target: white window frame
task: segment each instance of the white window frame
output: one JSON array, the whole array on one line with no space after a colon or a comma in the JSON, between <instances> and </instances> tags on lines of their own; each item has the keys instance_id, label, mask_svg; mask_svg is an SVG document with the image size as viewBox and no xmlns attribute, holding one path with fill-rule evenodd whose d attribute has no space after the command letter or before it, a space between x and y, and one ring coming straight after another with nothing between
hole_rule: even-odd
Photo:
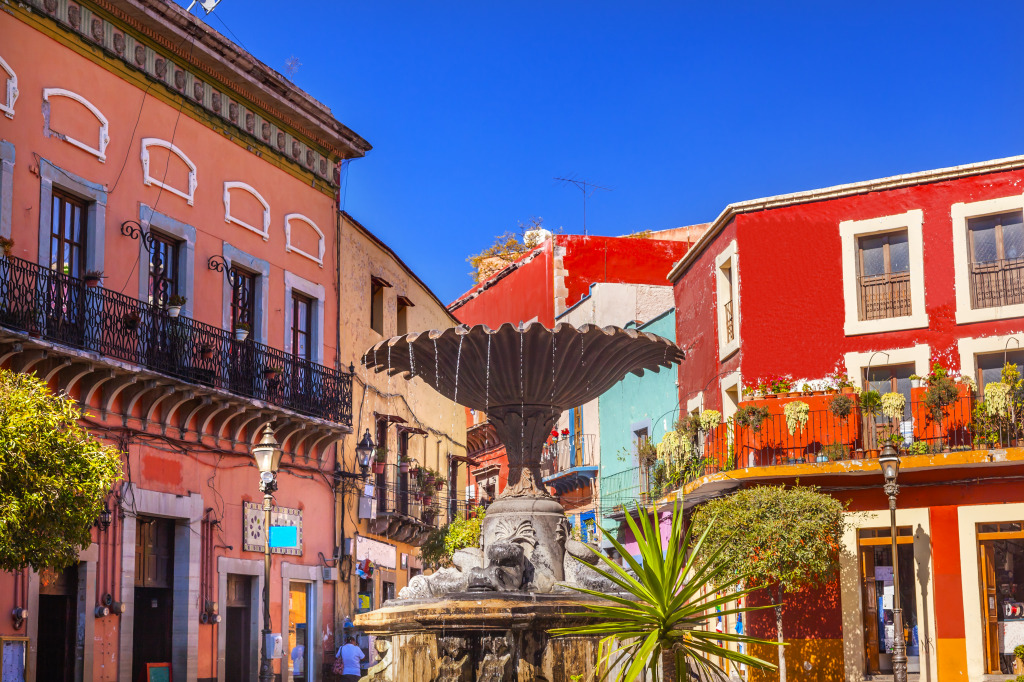
<instances>
[{"instance_id":1,"label":"white window frame","mask_svg":"<svg viewBox=\"0 0 1024 682\"><path fill-rule=\"evenodd\" d=\"M976 337L962 338L957 341L962 376L969 376L977 382L979 378L976 371L977 356L984 354L1001 353L1005 351L1015 351L1024 349L1024 331L1010 334L985 337ZM1011 343L1011 339L1017 339L1017 344Z\"/></svg>"},{"instance_id":2,"label":"white window frame","mask_svg":"<svg viewBox=\"0 0 1024 682\"><path fill-rule=\"evenodd\" d=\"M197 185L196 166L182 150L170 142L157 138L142 138L141 159L143 170L143 177L144 185L149 186L154 185L186 200L189 206L194 205L194 195ZM166 149L170 153L178 157L189 169L188 189L184 192L150 175L150 147L157 147Z\"/></svg>"},{"instance_id":3,"label":"white window frame","mask_svg":"<svg viewBox=\"0 0 1024 682\"><path fill-rule=\"evenodd\" d=\"M915 209L904 213L864 220L842 221L839 225L841 241L845 318L844 333L849 336L928 327L928 318L925 306L923 255L923 210ZM911 315L873 320L859 320L858 253L858 238L867 235L903 230L907 231L910 266Z\"/></svg>"},{"instance_id":4,"label":"white window frame","mask_svg":"<svg viewBox=\"0 0 1024 682\"><path fill-rule=\"evenodd\" d=\"M879 367L902 364L913 363L915 368L914 372L920 376L925 376L929 373L930 351L930 346L926 344L920 344L909 348L881 349L875 351L846 353L844 357L848 378L857 385L864 389L864 371L870 363L871 367Z\"/></svg>"},{"instance_id":5,"label":"white window frame","mask_svg":"<svg viewBox=\"0 0 1024 682\"><path fill-rule=\"evenodd\" d=\"M971 256L968 235L968 219L1018 210L1024 211L1024 194L967 203L961 202L951 205L951 215L953 234L955 292L956 307L955 318L957 324L966 324L975 322L1024 316L1024 304L987 308L973 309L971 304L970 281L970 268Z\"/></svg>"},{"instance_id":6,"label":"white window frame","mask_svg":"<svg viewBox=\"0 0 1024 682\"><path fill-rule=\"evenodd\" d=\"M13 119L15 114L15 103L18 97L19 93L17 85L17 76L15 72L4 59L1 55L0 58L0 68L7 74L5 92L5 99L3 103L0 103L0 109L8 119Z\"/></svg>"},{"instance_id":7,"label":"white window frame","mask_svg":"<svg viewBox=\"0 0 1024 682\"><path fill-rule=\"evenodd\" d=\"M0 140L0 236L9 238L11 234L11 226L13 207L13 173L16 156L16 150L13 144L5 140Z\"/></svg>"},{"instance_id":8,"label":"white window frame","mask_svg":"<svg viewBox=\"0 0 1024 682\"><path fill-rule=\"evenodd\" d=\"M106 159L105 151L110 141L109 132L109 122L99 109L83 96L72 91L60 88L43 88L43 101L48 105L51 97L65 97L81 103L97 120L100 124L98 135L98 147L93 147L86 143L54 130L51 126L52 110L47 106L44 111L44 133L46 137L54 136L97 157L102 164Z\"/></svg>"},{"instance_id":9,"label":"white window frame","mask_svg":"<svg viewBox=\"0 0 1024 682\"><path fill-rule=\"evenodd\" d=\"M257 278L254 294L256 298L254 304L255 316L250 333L253 340L262 343L267 343L268 336L269 316L268 306L270 298L269 294L270 280L270 266L267 261L253 256L226 242L222 245L222 257L226 260L228 270L236 264L256 274ZM231 305L233 293L232 287L226 276L223 283L222 303L222 325L225 330L232 330Z\"/></svg>"},{"instance_id":10,"label":"white window frame","mask_svg":"<svg viewBox=\"0 0 1024 682\"><path fill-rule=\"evenodd\" d=\"M316 263L322 268L325 251L325 241L324 234L310 218L298 213L291 213L284 216L284 228L286 240L285 249L286 252L293 252L310 260ZM318 255L315 256L291 244L291 220L296 220L304 223L313 229L318 234Z\"/></svg>"},{"instance_id":11,"label":"white window frame","mask_svg":"<svg viewBox=\"0 0 1024 682\"><path fill-rule=\"evenodd\" d=\"M695 410L699 411L703 411L704 401L703 391L701 391L692 398L688 399L686 405L686 412L688 415L693 413Z\"/></svg>"},{"instance_id":12,"label":"white window frame","mask_svg":"<svg viewBox=\"0 0 1024 682\"><path fill-rule=\"evenodd\" d=\"M727 407L731 408L727 394L730 389L735 389L739 398L738 402L743 401L743 395L741 379L741 375L738 370L727 375L722 378L720 383L722 406L722 413L723 421L734 415L738 408L734 409L727 409Z\"/></svg>"},{"instance_id":13,"label":"white window frame","mask_svg":"<svg viewBox=\"0 0 1024 682\"><path fill-rule=\"evenodd\" d=\"M236 224L261 236L265 242L269 240L270 216L270 207L266 200L251 186L244 182L238 181L224 181L223 201L225 209L225 222ZM262 205L264 210L262 230L231 215L230 204L230 191L234 189L238 189L246 192L254 197Z\"/></svg>"},{"instance_id":14,"label":"white window frame","mask_svg":"<svg viewBox=\"0 0 1024 682\"><path fill-rule=\"evenodd\" d=\"M323 365L324 355L324 338L325 290L324 286L305 279L289 271L284 271L285 299L285 316L283 349L288 355L292 353L293 292L297 291L310 299L315 308L312 317L313 328L309 333L311 348L311 361Z\"/></svg>"},{"instance_id":15,"label":"white window frame","mask_svg":"<svg viewBox=\"0 0 1024 682\"><path fill-rule=\"evenodd\" d=\"M736 241L732 240L715 259L716 303L716 314L718 325L718 335L719 357L720 361L725 359L740 349L740 319L738 258ZM724 307L727 293L732 303L733 319L733 341L726 341L725 329L726 325L726 319ZM727 277L723 272L723 266L727 266L731 273L731 277Z\"/></svg>"}]
</instances>

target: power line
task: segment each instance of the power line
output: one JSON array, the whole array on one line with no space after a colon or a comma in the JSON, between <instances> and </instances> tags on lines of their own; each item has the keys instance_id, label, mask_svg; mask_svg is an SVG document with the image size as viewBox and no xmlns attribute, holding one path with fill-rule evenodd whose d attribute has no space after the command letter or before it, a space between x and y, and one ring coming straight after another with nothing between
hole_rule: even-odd
<instances>
[{"instance_id":1,"label":"power line","mask_svg":"<svg viewBox=\"0 0 1024 682\"><path fill-rule=\"evenodd\" d=\"M554 179L565 184L571 183L581 190L583 197L583 235L587 236L586 219L586 201L588 194L588 187L591 195L596 190L608 191L610 192L614 190L608 187L600 186L585 180L578 179L574 176L569 177L555 177Z\"/></svg>"}]
</instances>

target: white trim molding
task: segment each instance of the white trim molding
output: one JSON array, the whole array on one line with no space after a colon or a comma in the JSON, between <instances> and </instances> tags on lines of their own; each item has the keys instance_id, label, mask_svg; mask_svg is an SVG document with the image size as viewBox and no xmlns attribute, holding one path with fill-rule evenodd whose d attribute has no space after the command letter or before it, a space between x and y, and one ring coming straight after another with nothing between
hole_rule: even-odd
<instances>
[{"instance_id":1,"label":"white trim molding","mask_svg":"<svg viewBox=\"0 0 1024 682\"><path fill-rule=\"evenodd\" d=\"M967 227L968 219L1018 210L1024 210L1024 194L968 203L959 202L951 205L951 214L954 261L955 295L956 305L955 318L957 325L982 321L1024 316L1024 304L976 309L972 308L970 283L970 267L971 257Z\"/></svg>"},{"instance_id":2,"label":"white trim molding","mask_svg":"<svg viewBox=\"0 0 1024 682\"><path fill-rule=\"evenodd\" d=\"M154 185L182 198L186 199L189 206L194 205L194 193L197 187L196 166L182 150L170 142L157 138L142 138L141 143L141 159L143 170L143 177L144 185ZM170 153L178 157L189 169L188 189L184 192L150 175L150 156L149 147L158 147L166 149Z\"/></svg>"},{"instance_id":3,"label":"white trim molding","mask_svg":"<svg viewBox=\"0 0 1024 682\"><path fill-rule=\"evenodd\" d=\"M692 398L688 399L686 405L686 410L687 414L692 414L694 410L703 411L704 407L704 401L703 392L701 391Z\"/></svg>"},{"instance_id":4,"label":"white trim molding","mask_svg":"<svg viewBox=\"0 0 1024 682\"><path fill-rule=\"evenodd\" d=\"M923 224L923 210L915 209L905 213L864 220L844 221L839 223L841 241L845 319L844 332L848 336L928 327L928 318L925 307L922 228ZM857 282L859 273L858 262L857 238L865 235L896 231L902 229L907 230L910 268L911 315L873 320L859 320L859 295Z\"/></svg>"},{"instance_id":5,"label":"white trim molding","mask_svg":"<svg viewBox=\"0 0 1024 682\"><path fill-rule=\"evenodd\" d=\"M106 158L105 151L110 141L109 132L109 124L107 119L98 108L81 95L72 91L60 88L44 88L43 92L44 110L44 136L55 136L97 157L100 162L105 162ZM52 113L49 106L51 97L65 97L81 103L97 119L100 124L98 136L98 146L94 148L88 144L56 131L51 127L51 119Z\"/></svg>"},{"instance_id":6,"label":"white trim molding","mask_svg":"<svg viewBox=\"0 0 1024 682\"><path fill-rule=\"evenodd\" d=\"M239 181L225 181L224 186L223 199L225 210L225 222L239 225L261 236L265 242L269 240L270 217L270 210L269 205L263 197L251 186L246 183ZM231 215L230 206L230 189L240 189L250 194L262 205L264 210L263 219L263 226L262 230L243 221Z\"/></svg>"},{"instance_id":7,"label":"white trim molding","mask_svg":"<svg viewBox=\"0 0 1024 682\"><path fill-rule=\"evenodd\" d=\"M870 362L872 366L883 366L908 363L915 363L915 373L921 376L927 375L929 370L930 348L928 344L920 344L909 348L891 349L880 349L876 351L846 353L844 357L847 374L850 380L864 389L863 372Z\"/></svg>"},{"instance_id":8,"label":"white trim molding","mask_svg":"<svg viewBox=\"0 0 1024 682\"><path fill-rule=\"evenodd\" d=\"M285 248L285 252L293 252L310 260L316 263L322 268L325 251L325 239L323 233L311 219L299 213L291 213L284 216L284 225L286 241ZM306 224L316 232L318 236L318 255L315 256L291 244L291 220L297 220Z\"/></svg>"},{"instance_id":9,"label":"white trim molding","mask_svg":"<svg viewBox=\"0 0 1024 682\"><path fill-rule=\"evenodd\" d=\"M961 368L961 375L971 377L977 381L976 370L976 359L978 354L1000 353L1006 351L1014 351L1024 348L1024 331L1010 334L986 337L977 337L961 338L957 342ZM1012 338L1016 340L1016 344L1011 343Z\"/></svg>"},{"instance_id":10,"label":"white trim molding","mask_svg":"<svg viewBox=\"0 0 1024 682\"><path fill-rule=\"evenodd\" d=\"M1000 504L965 505L958 507L959 544L965 637L967 656L967 677L971 680L985 680L984 637L982 626L982 618L985 613L982 606L979 576L977 528L977 523L994 523L1024 520L1024 503L1002 503Z\"/></svg>"},{"instance_id":11,"label":"white trim molding","mask_svg":"<svg viewBox=\"0 0 1024 682\"><path fill-rule=\"evenodd\" d=\"M4 102L0 103L0 110L8 119L13 119L15 114L15 103L18 97L19 93L17 85L17 75L4 59L0 55L0 68L7 74L5 92L6 94Z\"/></svg>"},{"instance_id":12,"label":"white trim molding","mask_svg":"<svg viewBox=\"0 0 1024 682\"><path fill-rule=\"evenodd\" d=\"M727 392L731 389L735 389L738 397L738 401L743 401L743 390L741 380L741 375L739 371L735 371L722 377L720 381L720 387L722 403L722 411L723 421L732 416L737 411L738 407L730 406L727 397Z\"/></svg>"},{"instance_id":13,"label":"white trim molding","mask_svg":"<svg viewBox=\"0 0 1024 682\"><path fill-rule=\"evenodd\" d=\"M714 273L716 284L716 314L718 325L718 337L719 357L720 361L725 359L740 349L740 316L738 258L736 241L732 240L715 258L715 269ZM732 304L733 322L733 337L731 341L726 341L725 329L726 325L726 318L724 308L726 293ZM728 277L724 272L727 268L731 272Z\"/></svg>"}]
</instances>

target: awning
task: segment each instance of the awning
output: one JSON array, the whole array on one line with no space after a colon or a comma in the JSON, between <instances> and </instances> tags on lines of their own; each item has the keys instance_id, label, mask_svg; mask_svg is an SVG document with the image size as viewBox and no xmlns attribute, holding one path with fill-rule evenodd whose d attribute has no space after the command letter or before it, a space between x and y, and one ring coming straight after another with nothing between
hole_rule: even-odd
<instances>
[{"instance_id":1,"label":"awning","mask_svg":"<svg viewBox=\"0 0 1024 682\"><path fill-rule=\"evenodd\" d=\"M391 422L403 424L407 423L405 419L397 415L390 415L378 412L374 412L374 416L375 420L384 420L390 423Z\"/></svg>"}]
</instances>

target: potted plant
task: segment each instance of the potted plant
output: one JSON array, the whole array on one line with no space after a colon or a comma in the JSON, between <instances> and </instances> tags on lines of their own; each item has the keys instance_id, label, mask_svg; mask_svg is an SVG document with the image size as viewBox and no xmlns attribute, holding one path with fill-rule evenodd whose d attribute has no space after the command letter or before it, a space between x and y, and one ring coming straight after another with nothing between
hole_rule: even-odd
<instances>
[{"instance_id":1,"label":"potted plant","mask_svg":"<svg viewBox=\"0 0 1024 682\"><path fill-rule=\"evenodd\" d=\"M200 346L200 355L203 360L211 360L214 356L215 349L210 343L205 343Z\"/></svg>"},{"instance_id":2,"label":"potted plant","mask_svg":"<svg viewBox=\"0 0 1024 682\"><path fill-rule=\"evenodd\" d=\"M102 271L94 270L89 270L83 275L83 279L87 287L92 288L98 287L104 275Z\"/></svg>"},{"instance_id":3,"label":"potted plant","mask_svg":"<svg viewBox=\"0 0 1024 682\"><path fill-rule=\"evenodd\" d=\"M187 302L187 298L176 294L170 297L168 301L167 313L170 318L177 318L179 315L182 307Z\"/></svg>"},{"instance_id":4,"label":"potted plant","mask_svg":"<svg viewBox=\"0 0 1024 682\"><path fill-rule=\"evenodd\" d=\"M439 476L434 480L435 489L439 492L443 490L447 484L447 478Z\"/></svg>"},{"instance_id":5,"label":"potted plant","mask_svg":"<svg viewBox=\"0 0 1024 682\"><path fill-rule=\"evenodd\" d=\"M383 446L377 446L374 452L374 457L372 465L374 474L383 474L385 471L387 456L387 449Z\"/></svg>"},{"instance_id":6,"label":"potted plant","mask_svg":"<svg viewBox=\"0 0 1024 682\"><path fill-rule=\"evenodd\" d=\"M268 382L276 382L284 368L278 365L269 365L264 368L263 375Z\"/></svg>"},{"instance_id":7,"label":"potted plant","mask_svg":"<svg viewBox=\"0 0 1024 682\"><path fill-rule=\"evenodd\" d=\"M27 324L26 326L28 334L31 338L41 338L41 333L40 322L42 310L38 305L32 305L28 311Z\"/></svg>"},{"instance_id":8,"label":"potted plant","mask_svg":"<svg viewBox=\"0 0 1024 682\"><path fill-rule=\"evenodd\" d=\"M10 256L14 247L15 243L13 239L8 237L0 237L0 248L4 257Z\"/></svg>"},{"instance_id":9,"label":"potted plant","mask_svg":"<svg viewBox=\"0 0 1024 682\"><path fill-rule=\"evenodd\" d=\"M121 321L123 329L126 331L131 332L135 331L139 327L141 320L140 315L134 311L123 314Z\"/></svg>"},{"instance_id":10,"label":"potted plant","mask_svg":"<svg viewBox=\"0 0 1024 682\"><path fill-rule=\"evenodd\" d=\"M948 376L948 371L936 361L927 379L928 386L924 396L924 402L929 409L933 420L940 425L943 420L945 408L953 404L959 397L959 390L952 378Z\"/></svg>"},{"instance_id":11,"label":"potted plant","mask_svg":"<svg viewBox=\"0 0 1024 682\"><path fill-rule=\"evenodd\" d=\"M848 395L842 394L838 394L833 390L834 395L828 403L828 409L834 416L840 419L845 419L851 414L853 407L853 401Z\"/></svg>"},{"instance_id":12,"label":"potted plant","mask_svg":"<svg viewBox=\"0 0 1024 682\"><path fill-rule=\"evenodd\" d=\"M405 474L409 472L410 466L411 458L407 456L401 456L399 464L399 469L400 473Z\"/></svg>"},{"instance_id":13,"label":"potted plant","mask_svg":"<svg viewBox=\"0 0 1024 682\"><path fill-rule=\"evenodd\" d=\"M244 342L248 336L250 332L250 328L248 324L243 322L241 322L235 325L234 333L236 341L240 342Z\"/></svg>"},{"instance_id":14,"label":"potted plant","mask_svg":"<svg viewBox=\"0 0 1024 682\"><path fill-rule=\"evenodd\" d=\"M903 394L896 392L888 392L880 397L880 405L882 414L893 420L902 420L904 413L906 400Z\"/></svg>"},{"instance_id":15,"label":"potted plant","mask_svg":"<svg viewBox=\"0 0 1024 682\"><path fill-rule=\"evenodd\" d=\"M877 414L881 409L881 396L878 391L872 389L863 392L860 397L860 405L862 410L869 415Z\"/></svg>"},{"instance_id":16,"label":"potted plant","mask_svg":"<svg viewBox=\"0 0 1024 682\"><path fill-rule=\"evenodd\" d=\"M738 409L734 416L734 422L742 427L746 427L755 432L759 431L763 423L769 417L769 412L768 407L752 405L744 405Z\"/></svg>"},{"instance_id":17,"label":"potted plant","mask_svg":"<svg viewBox=\"0 0 1024 682\"><path fill-rule=\"evenodd\" d=\"M809 405L802 401L794 401L784 405L784 412L786 420L788 432L792 436L805 428L809 417Z\"/></svg>"},{"instance_id":18,"label":"potted plant","mask_svg":"<svg viewBox=\"0 0 1024 682\"><path fill-rule=\"evenodd\" d=\"M1015 646L1013 653L1014 657L1013 666L1013 673L1019 675L1024 673L1024 644Z\"/></svg>"}]
</instances>

